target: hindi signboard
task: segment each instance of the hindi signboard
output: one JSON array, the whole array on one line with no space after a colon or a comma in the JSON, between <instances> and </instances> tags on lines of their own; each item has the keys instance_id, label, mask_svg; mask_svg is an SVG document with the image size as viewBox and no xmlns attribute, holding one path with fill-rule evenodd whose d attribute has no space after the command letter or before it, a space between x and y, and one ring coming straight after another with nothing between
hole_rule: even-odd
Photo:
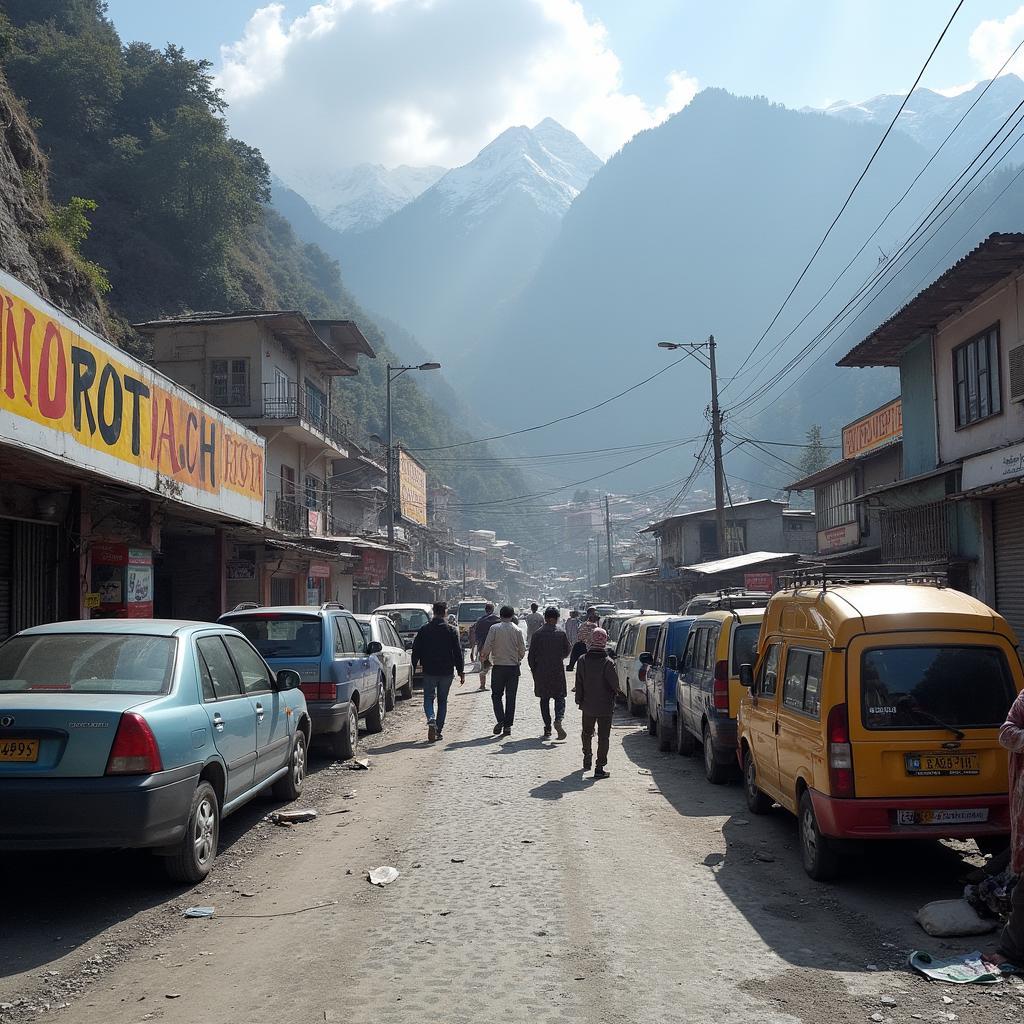
<instances>
[{"instance_id":1,"label":"hindi signboard","mask_svg":"<svg viewBox=\"0 0 1024 1024\"><path fill-rule=\"evenodd\" d=\"M404 450L399 450L398 466L399 512L402 518L410 522L423 526L427 525L427 503L426 470Z\"/></svg>"},{"instance_id":2,"label":"hindi signboard","mask_svg":"<svg viewBox=\"0 0 1024 1024\"><path fill-rule=\"evenodd\" d=\"M902 400L898 398L844 427L842 433L842 452L844 460L864 455L887 444L902 438Z\"/></svg>"}]
</instances>

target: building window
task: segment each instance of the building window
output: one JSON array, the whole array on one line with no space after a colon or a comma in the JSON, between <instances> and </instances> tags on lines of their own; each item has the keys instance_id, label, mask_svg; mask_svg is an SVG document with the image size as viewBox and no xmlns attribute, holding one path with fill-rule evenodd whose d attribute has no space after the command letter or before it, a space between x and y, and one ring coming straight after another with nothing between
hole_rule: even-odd
<instances>
[{"instance_id":1,"label":"building window","mask_svg":"<svg viewBox=\"0 0 1024 1024\"><path fill-rule=\"evenodd\" d=\"M246 406L250 404L249 392L249 358L238 358L236 359L216 359L211 361L211 400L221 407Z\"/></svg>"},{"instance_id":2,"label":"building window","mask_svg":"<svg viewBox=\"0 0 1024 1024\"><path fill-rule=\"evenodd\" d=\"M999 367L999 330L997 324L952 350L956 417L956 428L960 429L1001 412L1001 401Z\"/></svg>"},{"instance_id":3,"label":"building window","mask_svg":"<svg viewBox=\"0 0 1024 1024\"><path fill-rule=\"evenodd\" d=\"M819 531L857 521L856 507L853 503L855 492L855 476L851 474L815 487L816 525Z\"/></svg>"},{"instance_id":4,"label":"building window","mask_svg":"<svg viewBox=\"0 0 1024 1024\"><path fill-rule=\"evenodd\" d=\"M327 403L326 394L308 379L305 380L307 415L310 421L314 424L322 426L326 423Z\"/></svg>"},{"instance_id":5,"label":"building window","mask_svg":"<svg viewBox=\"0 0 1024 1024\"><path fill-rule=\"evenodd\" d=\"M306 505L309 510L320 510L323 505L323 481L319 478L313 475L307 475L305 478L305 487Z\"/></svg>"}]
</instances>

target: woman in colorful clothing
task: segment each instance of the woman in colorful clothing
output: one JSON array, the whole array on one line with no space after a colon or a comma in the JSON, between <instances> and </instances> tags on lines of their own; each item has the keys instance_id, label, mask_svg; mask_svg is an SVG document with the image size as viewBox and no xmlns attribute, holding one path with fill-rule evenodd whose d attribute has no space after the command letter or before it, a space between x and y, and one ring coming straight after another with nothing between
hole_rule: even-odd
<instances>
[{"instance_id":1,"label":"woman in colorful clothing","mask_svg":"<svg viewBox=\"0 0 1024 1024\"><path fill-rule=\"evenodd\" d=\"M1011 707L1006 720L999 732L999 743L1009 751L1009 787L1011 834L1011 870L1019 876L1024 870L1024 692L1021 692ZM1008 962L1024 968L1024 884L1018 883L1014 888L1011 900L1011 910L1007 923L1002 931L996 954L985 958L996 962Z\"/></svg>"}]
</instances>

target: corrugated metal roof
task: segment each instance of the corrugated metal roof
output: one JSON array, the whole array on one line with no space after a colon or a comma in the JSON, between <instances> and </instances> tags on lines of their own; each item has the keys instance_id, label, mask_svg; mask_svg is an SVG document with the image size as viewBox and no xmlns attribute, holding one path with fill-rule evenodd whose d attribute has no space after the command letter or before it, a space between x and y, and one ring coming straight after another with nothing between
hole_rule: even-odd
<instances>
[{"instance_id":1,"label":"corrugated metal roof","mask_svg":"<svg viewBox=\"0 0 1024 1024\"><path fill-rule=\"evenodd\" d=\"M709 576L779 560L799 561L801 555L789 552L785 553L760 551L752 552L723 559L687 566L680 566L679 572Z\"/></svg>"}]
</instances>

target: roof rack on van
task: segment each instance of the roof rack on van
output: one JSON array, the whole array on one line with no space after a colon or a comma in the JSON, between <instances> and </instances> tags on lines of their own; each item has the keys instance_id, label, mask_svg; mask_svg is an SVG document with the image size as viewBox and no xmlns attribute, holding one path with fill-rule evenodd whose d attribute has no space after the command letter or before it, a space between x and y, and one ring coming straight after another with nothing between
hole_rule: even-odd
<instances>
[{"instance_id":1,"label":"roof rack on van","mask_svg":"<svg viewBox=\"0 0 1024 1024\"><path fill-rule=\"evenodd\" d=\"M344 605L336 601L326 601L320 607L320 611L331 609L339 609L344 610Z\"/></svg>"},{"instance_id":2,"label":"roof rack on van","mask_svg":"<svg viewBox=\"0 0 1024 1024\"><path fill-rule=\"evenodd\" d=\"M249 610L261 607L261 606L258 602L250 601L239 602L234 608L230 610L235 611Z\"/></svg>"},{"instance_id":3,"label":"roof rack on van","mask_svg":"<svg viewBox=\"0 0 1024 1024\"><path fill-rule=\"evenodd\" d=\"M812 564L777 574L777 579L781 590L792 590L805 587L819 587L824 591L831 585L855 585L877 583L929 585L941 588L948 586L948 572L937 564L914 564L872 564L838 566L819 564Z\"/></svg>"}]
</instances>

